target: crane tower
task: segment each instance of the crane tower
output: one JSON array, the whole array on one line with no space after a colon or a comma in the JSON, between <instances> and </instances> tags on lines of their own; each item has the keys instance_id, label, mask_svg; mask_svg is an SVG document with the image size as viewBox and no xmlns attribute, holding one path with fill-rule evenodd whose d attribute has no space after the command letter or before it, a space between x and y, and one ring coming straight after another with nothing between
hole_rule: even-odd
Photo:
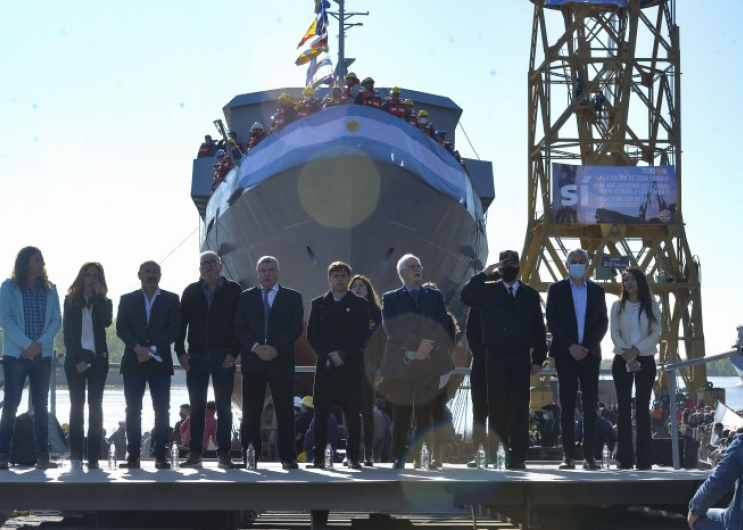
<instances>
[{"instance_id":1,"label":"crane tower","mask_svg":"<svg viewBox=\"0 0 743 530\"><path fill-rule=\"evenodd\" d=\"M589 251L589 271L609 294L619 294L621 283L620 268L629 265L645 272L662 309L661 363L677 359L681 350L689 359L704 356L699 260L690 251L682 216L681 185L682 181L679 30L675 23L674 0L531 0L534 5L528 82L529 102L528 171L529 175L528 224L522 256L522 279L543 293L551 283L568 275L564 263L568 251L579 246ZM681 375L691 392L705 385L707 372L702 364ZM631 215L615 207L617 203L632 208ZM576 180L576 173L588 177Z\"/></svg>"}]
</instances>

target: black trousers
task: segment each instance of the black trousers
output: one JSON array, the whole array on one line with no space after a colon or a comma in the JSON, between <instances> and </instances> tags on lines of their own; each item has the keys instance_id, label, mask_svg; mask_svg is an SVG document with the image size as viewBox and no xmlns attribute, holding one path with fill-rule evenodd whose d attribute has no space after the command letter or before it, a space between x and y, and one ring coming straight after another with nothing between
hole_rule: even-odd
<instances>
[{"instance_id":1,"label":"black trousers","mask_svg":"<svg viewBox=\"0 0 743 530\"><path fill-rule=\"evenodd\" d=\"M315 411L314 444L313 453L315 462L319 463L323 462L325 449L327 444L328 416L333 406L340 406L345 416L347 437L346 446L346 452L349 460L358 460L360 443L360 412L359 408L360 390L358 383L358 374L341 368L335 368L327 372L316 372L313 396Z\"/></svg>"},{"instance_id":2,"label":"black trousers","mask_svg":"<svg viewBox=\"0 0 743 530\"><path fill-rule=\"evenodd\" d=\"M568 352L555 357L559 386L559 393L562 410L561 424L564 458L575 458L575 425L574 414L576 403L576 396L579 389L582 394L583 432L583 450L584 458L592 458L595 453L598 392L598 385L600 358L595 355L589 355L581 361L576 361Z\"/></svg>"},{"instance_id":3,"label":"black trousers","mask_svg":"<svg viewBox=\"0 0 743 530\"><path fill-rule=\"evenodd\" d=\"M488 348L486 360L487 382L487 403L489 412L487 453L490 460L494 462L499 443L503 443L506 453L508 463L523 463L528 453L529 439L530 370L531 366L530 352L527 348L521 352L502 353Z\"/></svg>"},{"instance_id":4,"label":"black trousers","mask_svg":"<svg viewBox=\"0 0 743 530\"><path fill-rule=\"evenodd\" d=\"M375 397L375 390L373 378L373 374L369 375L362 370L360 378L360 413L363 420L363 432L364 446L366 450L371 450L373 445L374 429L374 412L373 412ZM367 457L372 454L370 451L369 455L364 455Z\"/></svg>"},{"instance_id":5,"label":"black trousers","mask_svg":"<svg viewBox=\"0 0 743 530\"><path fill-rule=\"evenodd\" d=\"M296 454L294 442L294 416L293 409L294 381L293 377L284 377L268 376L262 373L243 373L242 392L242 401L243 414L241 426L241 442L244 452L252 441L256 454L256 461L260 458L262 446L261 431L261 422L265 398L266 387L270 388L277 420L278 448L279 457L282 463L296 461Z\"/></svg>"},{"instance_id":6,"label":"black trousers","mask_svg":"<svg viewBox=\"0 0 743 530\"><path fill-rule=\"evenodd\" d=\"M487 367L485 355L473 355L470 377L470 393L472 402L473 420L473 440L476 450L480 443L487 449L486 423L488 416L488 403Z\"/></svg>"},{"instance_id":7,"label":"black trousers","mask_svg":"<svg viewBox=\"0 0 743 530\"><path fill-rule=\"evenodd\" d=\"M66 356L64 368L70 395L70 459L82 461L84 454L84 407L86 399L86 386L89 415L88 430L88 460L95 462L100 458L103 424L103 418L102 399L109 367L108 357L95 357L89 369L82 373L78 372L71 356Z\"/></svg>"},{"instance_id":8,"label":"black trousers","mask_svg":"<svg viewBox=\"0 0 743 530\"><path fill-rule=\"evenodd\" d=\"M635 415L637 426L636 445L637 467L650 467L652 463L651 440L651 425L649 409L653 385L656 374L656 364L653 356L645 356L637 357L642 369L637 372L627 372L625 363L622 356L616 355L612 367L612 371L618 402L618 440L617 459L621 466L630 467L634 460L634 453L632 439L632 401L631 397L633 382L635 387Z\"/></svg>"}]
</instances>

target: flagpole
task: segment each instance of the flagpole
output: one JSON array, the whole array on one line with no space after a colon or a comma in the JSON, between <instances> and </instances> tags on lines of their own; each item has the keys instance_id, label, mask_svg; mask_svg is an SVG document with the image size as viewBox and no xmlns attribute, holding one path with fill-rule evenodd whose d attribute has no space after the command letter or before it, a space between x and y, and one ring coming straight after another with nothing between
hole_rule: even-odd
<instances>
[{"instance_id":1,"label":"flagpole","mask_svg":"<svg viewBox=\"0 0 743 530\"><path fill-rule=\"evenodd\" d=\"M338 20L339 24L338 49L338 64L336 68L336 79L340 80L344 78L347 72L347 66L352 63L355 59L349 59L349 64L346 63L345 52L345 30L355 26L362 26L364 23L348 23L345 21L356 15L368 16L370 12L360 12L346 13L345 8L345 0L333 0L339 5L338 13L327 12Z\"/></svg>"}]
</instances>

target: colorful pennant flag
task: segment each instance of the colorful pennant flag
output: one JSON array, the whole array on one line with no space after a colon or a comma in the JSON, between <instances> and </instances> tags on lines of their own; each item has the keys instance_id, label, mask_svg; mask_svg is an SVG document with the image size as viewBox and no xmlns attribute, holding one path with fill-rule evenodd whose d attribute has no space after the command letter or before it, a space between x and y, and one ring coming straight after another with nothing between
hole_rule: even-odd
<instances>
[{"instance_id":1,"label":"colorful pennant flag","mask_svg":"<svg viewBox=\"0 0 743 530\"><path fill-rule=\"evenodd\" d=\"M296 66L300 66L308 62L317 57L321 54L327 51L327 48L312 48L307 50L306 50L299 55L295 62Z\"/></svg>"},{"instance_id":2,"label":"colorful pennant flag","mask_svg":"<svg viewBox=\"0 0 743 530\"><path fill-rule=\"evenodd\" d=\"M317 19L315 19L310 26L304 36L300 41L297 48L299 48L308 40L316 36L317 35L316 31L317 25Z\"/></svg>"}]
</instances>

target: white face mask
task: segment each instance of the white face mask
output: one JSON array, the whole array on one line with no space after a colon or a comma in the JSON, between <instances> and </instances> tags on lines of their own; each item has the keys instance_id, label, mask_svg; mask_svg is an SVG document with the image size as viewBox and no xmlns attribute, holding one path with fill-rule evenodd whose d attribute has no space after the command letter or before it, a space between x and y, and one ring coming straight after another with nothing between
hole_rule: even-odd
<instances>
[{"instance_id":1,"label":"white face mask","mask_svg":"<svg viewBox=\"0 0 743 530\"><path fill-rule=\"evenodd\" d=\"M305 96L304 101L307 102L311 101L312 99L312 97L310 96Z\"/></svg>"},{"instance_id":2,"label":"white face mask","mask_svg":"<svg viewBox=\"0 0 743 530\"><path fill-rule=\"evenodd\" d=\"M428 120L427 118L419 118L420 123L425 124L429 121Z\"/></svg>"}]
</instances>

